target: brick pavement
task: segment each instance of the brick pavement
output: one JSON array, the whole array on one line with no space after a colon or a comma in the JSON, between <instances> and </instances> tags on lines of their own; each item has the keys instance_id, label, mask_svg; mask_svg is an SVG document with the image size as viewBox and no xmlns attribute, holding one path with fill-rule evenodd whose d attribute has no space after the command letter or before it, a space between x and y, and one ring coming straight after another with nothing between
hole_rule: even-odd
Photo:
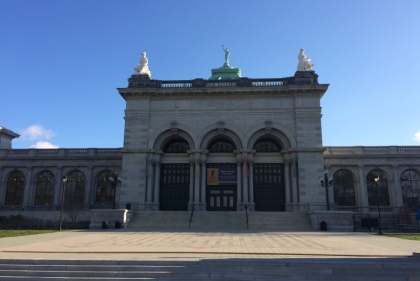
<instances>
[{"instance_id":1,"label":"brick pavement","mask_svg":"<svg viewBox=\"0 0 420 281\"><path fill-rule=\"evenodd\" d=\"M69 231L47 234L8 238L1 238L0 243L0 258L64 258L91 259L132 258L136 259L144 257L151 258L169 257L173 258L222 257L248 258L285 257L393 257L412 256L413 252L420 252L420 242L387 237L366 233L303 232L260 232L244 230L239 232L208 232L177 230L148 230L134 231L126 228L125 230Z\"/></svg>"}]
</instances>

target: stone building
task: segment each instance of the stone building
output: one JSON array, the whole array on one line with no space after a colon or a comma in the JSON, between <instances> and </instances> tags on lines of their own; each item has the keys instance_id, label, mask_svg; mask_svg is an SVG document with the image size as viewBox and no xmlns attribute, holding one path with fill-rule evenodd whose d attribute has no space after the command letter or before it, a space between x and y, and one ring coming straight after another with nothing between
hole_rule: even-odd
<instances>
[{"instance_id":1,"label":"stone building","mask_svg":"<svg viewBox=\"0 0 420 281\"><path fill-rule=\"evenodd\" d=\"M208 79L167 81L151 79L146 53L128 80L128 87L117 89L126 102L124 140L123 148L95 149L11 149L11 140L19 135L0 127L0 214L24 207L26 210L53 211L60 205L63 187L62 177L67 177L65 203L82 205L85 211L98 208L125 208L128 202L134 211L242 211L246 209L257 212L301 212L314 210L343 211L366 214L378 212L378 200L382 212L398 213L403 206L408 211L416 211L420 206L420 147L323 147L322 141L320 100L328 88L328 84L318 83L318 76L301 49L298 68L293 77L258 79L241 77L241 69L229 67L227 52L224 66L212 70L212 76ZM319 180L324 178L325 169L332 178L332 186L325 188ZM122 184L116 187L109 179L116 172L121 176Z\"/></svg>"}]
</instances>

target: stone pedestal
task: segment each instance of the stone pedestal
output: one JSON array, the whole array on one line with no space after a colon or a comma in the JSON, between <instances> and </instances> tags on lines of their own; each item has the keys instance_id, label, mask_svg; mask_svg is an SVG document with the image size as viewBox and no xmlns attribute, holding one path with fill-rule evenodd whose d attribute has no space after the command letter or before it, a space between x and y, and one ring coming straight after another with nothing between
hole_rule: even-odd
<instances>
[{"instance_id":1,"label":"stone pedestal","mask_svg":"<svg viewBox=\"0 0 420 281\"><path fill-rule=\"evenodd\" d=\"M314 230L321 230L320 226L323 221L327 223L327 231L340 231L351 232L354 230L353 223L353 212L345 211L311 211L307 213L311 223Z\"/></svg>"},{"instance_id":2,"label":"stone pedestal","mask_svg":"<svg viewBox=\"0 0 420 281\"><path fill-rule=\"evenodd\" d=\"M90 210L91 216L91 223L89 227L91 229L102 229L102 222L107 221L108 223L108 228L112 229L115 228L115 222L121 222L121 228L127 228L130 220L133 216L135 212L125 209L100 209L96 210Z\"/></svg>"},{"instance_id":3,"label":"stone pedestal","mask_svg":"<svg viewBox=\"0 0 420 281\"><path fill-rule=\"evenodd\" d=\"M211 80L217 80L236 79L241 78L241 69L239 68L235 68L231 67L226 64L225 63L222 67L214 69L211 70L212 74L212 76L208 79Z\"/></svg>"}]
</instances>

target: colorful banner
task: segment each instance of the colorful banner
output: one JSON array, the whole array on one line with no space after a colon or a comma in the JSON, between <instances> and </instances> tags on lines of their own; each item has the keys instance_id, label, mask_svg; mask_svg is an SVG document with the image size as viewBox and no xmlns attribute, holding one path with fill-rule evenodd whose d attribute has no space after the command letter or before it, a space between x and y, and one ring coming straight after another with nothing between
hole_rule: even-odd
<instances>
[{"instance_id":1,"label":"colorful banner","mask_svg":"<svg viewBox=\"0 0 420 281\"><path fill-rule=\"evenodd\" d=\"M237 183L237 172L236 168L207 168L207 185L219 186L222 185L236 185Z\"/></svg>"}]
</instances>

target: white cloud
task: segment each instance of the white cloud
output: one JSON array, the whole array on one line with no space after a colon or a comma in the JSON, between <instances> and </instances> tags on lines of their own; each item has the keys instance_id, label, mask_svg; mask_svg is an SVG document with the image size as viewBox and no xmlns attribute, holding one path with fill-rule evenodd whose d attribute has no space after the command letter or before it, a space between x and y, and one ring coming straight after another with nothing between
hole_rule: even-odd
<instances>
[{"instance_id":1,"label":"white cloud","mask_svg":"<svg viewBox=\"0 0 420 281\"><path fill-rule=\"evenodd\" d=\"M34 145L33 145L28 148L43 149L55 149L60 147L55 145L54 145L48 142L40 141L38 142Z\"/></svg>"},{"instance_id":2,"label":"white cloud","mask_svg":"<svg viewBox=\"0 0 420 281\"><path fill-rule=\"evenodd\" d=\"M45 140L53 138L55 134L52 130L47 130L40 125L32 125L25 129L20 132L21 135L24 139L28 139L32 141L37 139L41 140Z\"/></svg>"},{"instance_id":3,"label":"white cloud","mask_svg":"<svg viewBox=\"0 0 420 281\"><path fill-rule=\"evenodd\" d=\"M413 139L416 141L420 142L420 131L416 133L415 134Z\"/></svg>"}]
</instances>

